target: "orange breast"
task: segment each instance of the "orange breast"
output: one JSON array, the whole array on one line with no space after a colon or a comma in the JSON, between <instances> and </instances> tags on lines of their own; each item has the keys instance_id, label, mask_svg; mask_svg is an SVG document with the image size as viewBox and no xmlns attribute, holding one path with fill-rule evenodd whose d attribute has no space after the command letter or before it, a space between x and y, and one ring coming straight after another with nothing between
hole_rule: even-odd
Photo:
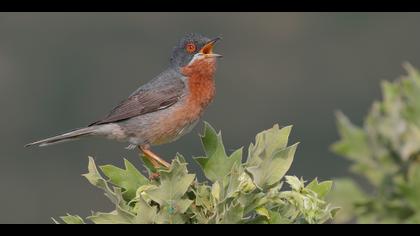
<instances>
[{"instance_id":1,"label":"orange breast","mask_svg":"<svg viewBox=\"0 0 420 236\"><path fill-rule=\"evenodd\" d=\"M205 59L194 63L181 69L181 71L188 79L188 92L182 105L174 105L174 109L169 117L164 117L156 124L158 124L153 131L153 135L148 139L152 144L156 145L170 142L175 140L189 131L190 129L200 117L205 109L213 99L215 92L215 86L213 78L215 70L215 61L212 59Z\"/></svg>"},{"instance_id":2,"label":"orange breast","mask_svg":"<svg viewBox=\"0 0 420 236\"><path fill-rule=\"evenodd\" d=\"M189 93L187 98L188 108L189 112L195 115L200 115L207 106L213 99L215 94L215 84L213 79L216 67L215 64L216 63L214 58L210 59L199 60L192 64L181 69L181 71L184 75L188 77L188 83Z\"/></svg>"}]
</instances>

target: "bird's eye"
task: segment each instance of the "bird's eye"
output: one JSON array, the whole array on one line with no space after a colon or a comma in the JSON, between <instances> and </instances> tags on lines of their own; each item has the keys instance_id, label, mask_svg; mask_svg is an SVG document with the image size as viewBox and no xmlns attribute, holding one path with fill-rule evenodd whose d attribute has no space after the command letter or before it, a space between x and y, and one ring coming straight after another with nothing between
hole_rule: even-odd
<instances>
[{"instance_id":1,"label":"bird's eye","mask_svg":"<svg viewBox=\"0 0 420 236\"><path fill-rule=\"evenodd\" d=\"M194 53L196 49L196 45L194 43L190 42L191 43L187 43L185 47L186 51L189 53Z\"/></svg>"}]
</instances>

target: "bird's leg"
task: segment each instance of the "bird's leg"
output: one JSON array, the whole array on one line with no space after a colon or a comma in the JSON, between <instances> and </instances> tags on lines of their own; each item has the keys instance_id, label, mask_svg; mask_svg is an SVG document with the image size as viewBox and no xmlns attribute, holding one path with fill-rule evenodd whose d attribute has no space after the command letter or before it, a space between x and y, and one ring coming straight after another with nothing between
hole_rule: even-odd
<instances>
[{"instance_id":1,"label":"bird's leg","mask_svg":"<svg viewBox=\"0 0 420 236\"><path fill-rule=\"evenodd\" d=\"M164 167L168 169L169 169L170 165L169 163L162 159L150 150L150 148L146 146L139 146L139 149L144 153L146 158L150 161L155 168L159 168L163 166Z\"/></svg>"},{"instance_id":2,"label":"bird's leg","mask_svg":"<svg viewBox=\"0 0 420 236\"><path fill-rule=\"evenodd\" d=\"M157 161L152 158L151 159L148 155L144 154L144 155L147 159L152 165L155 169L160 168L161 166Z\"/></svg>"}]
</instances>

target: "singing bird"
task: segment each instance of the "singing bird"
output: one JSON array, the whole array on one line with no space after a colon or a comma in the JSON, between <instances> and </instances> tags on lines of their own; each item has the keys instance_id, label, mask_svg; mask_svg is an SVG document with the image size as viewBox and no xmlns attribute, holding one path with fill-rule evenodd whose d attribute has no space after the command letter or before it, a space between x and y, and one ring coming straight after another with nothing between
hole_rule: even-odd
<instances>
[{"instance_id":1,"label":"singing bird","mask_svg":"<svg viewBox=\"0 0 420 236\"><path fill-rule=\"evenodd\" d=\"M168 163L151 151L151 146L172 142L190 131L197 123L206 108L212 101L215 95L215 85L214 78L217 58L222 56L213 52L213 47L220 37L211 39L196 33L191 33L182 38L172 51L169 67L153 79L140 87L108 113L108 115L84 128L77 129L60 135L30 143L25 146L39 145L45 146L89 136L98 136L129 143L129 149L139 148L155 167L169 167Z\"/></svg>"}]
</instances>

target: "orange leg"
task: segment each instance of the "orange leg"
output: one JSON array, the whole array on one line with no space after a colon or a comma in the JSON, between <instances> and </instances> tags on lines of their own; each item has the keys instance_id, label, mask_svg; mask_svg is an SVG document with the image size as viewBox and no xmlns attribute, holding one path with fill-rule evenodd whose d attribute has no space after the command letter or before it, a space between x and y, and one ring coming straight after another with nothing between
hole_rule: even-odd
<instances>
[{"instance_id":1,"label":"orange leg","mask_svg":"<svg viewBox=\"0 0 420 236\"><path fill-rule=\"evenodd\" d=\"M145 157L149 159L149 160L155 168L159 168L163 166L164 167L168 169L169 169L170 165L170 164L161 158L151 151L148 147L144 146L139 146L139 148L145 155Z\"/></svg>"}]
</instances>

